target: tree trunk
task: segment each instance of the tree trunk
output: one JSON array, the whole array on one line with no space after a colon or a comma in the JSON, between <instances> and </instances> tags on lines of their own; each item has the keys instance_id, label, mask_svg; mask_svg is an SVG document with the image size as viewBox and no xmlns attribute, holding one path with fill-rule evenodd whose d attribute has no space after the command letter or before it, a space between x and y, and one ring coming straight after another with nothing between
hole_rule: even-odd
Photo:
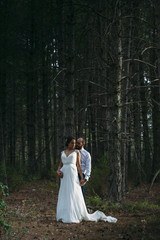
<instances>
[{"instance_id":1,"label":"tree trunk","mask_svg":"<svg viewBox=\"0 0 160 240\"><path fill-rule=\"evenodd\" d=\"M31 0L30 5L30 15L31 13L30 20L30 31L29 35L30 41L28 41L28 50L29 54L28 65L27 73L28 71L28 77L26 85L27 91L27 133L28 153L28 175L33 174L36 172L35 155L35 93L34 89L35 85L34 81L36 77L34 67L35 69L35 54L34 50L35 46L35 35L34 37L35 31L35 21L34 17L35 7L35 2Z\"/></svg>"},{"instance_id":2,"label":"tree trunk","mask_svg":"<svg viewBox=\"0 0 160 240\"><path fill-rule=\"evenodd\" d=\"M142 168L141 151L141 124L140 107L140 91L139 87L137 89L136 86L141 86L140 85L139 77L140 79L139 73L134 80L135 86L134 84L135 89L133 95L133 112L134 130L134 148L135 166L135 184L138 185L141 183L142 179ZM139 72L139 68L137 71Z\"/></svg>"},{"instance_id":3,"label":"tree trunk","mask_svg":"<svg viewBox=\"0 0 160 240\"><path fill-rule=\"evenodd\" d=\"M67 69L65 73L66 89L65 88L66 92L66 136L74 135L75 134L74 129L75 131L74 124L74 92L75 88L74 83L74 65L75 45L75 29L74 9L73 0L68 0L67 18L66 21L67 28L66 35L66 67Z\"/></svg>"},{"instance_id":4,"label":"tree trunk","mask_svg":"<svg viewBox=\"0 0 160 240\"><path fill-rule=\"evenodd\" d=\"M140 66L140 75L141 89L140 91L142 115L143 133L143 137L144 155L144 168L146 176L147 183L151 181L152 171L152 163L151 152L152 154L151 147L151 143L149 133L149 126L147 117L149 114L148 107L149 107L147 103L149 102L149 96L147 96L148 89L145 87L147 87L145 83L144 85L144 78L143 71Z\"/></svg>"},{"instance_id":5,"label":"tree trunk","mask_svg":"<svg viewBox=\"0 0 160 240\"><path fill-rule=\"evenodd\" d=\"M4 143L3 139L4 135L3 131L4 131L3 125L2 112L2 106L0 101L0 182L1 180L3 184L6 185L7 185L7 180L6 167L6 163L4 149Z\"/></svg>"},{"instance_id":6,"label":"tree trunk","mask_svg":"<svg viewBox=\"0 0 160 240\"><path fill-rule=\"evenodd\" d=\"M64 55L65 49L64 34L65 36L64 23L64 5L63 0L59 0L61 1L57 1L58 7L57 5L58 17L59 26L57 30L58 40L57 49L58 47L58 53L59 69L58 69L60 73L59 77L57 78L58 84L57 88L58 94L58 110L57 108L58 119L61 119L61 121L57 121L58 129L57 127L58 141L57 148L58 156L57 156L59 161L60 157L61 150L64 149L65 137L65 57ZM68 81L71 81L73 85L73 81L74 82L73 76L67 77L72 78ZM56 58L55 60L55 65L56 63ZM75 39L71 40L74 41L74 40ZM70 63L73 64L75 63Z\"/></svg>"},{"instance_id":7,"label":"tree trunk","mask_svg":"<svg viewBox=\"0 0 160 240\"><path fill-rule=\"evenodd\" d=\"M48 108L49 110L48 101L48 84L49 78L48 78L46 70L47 70L47 65L46 65L44 52L43 52L42 75L42 82L43 100L43 109L44 125L44 129L45 147L45 153L46 169L48 173L50 172L51 168L50 148L49 135L49 127L48 120L49 122L48 116L49 118ZM46 47L44 46L43 46L44 48Z\"/></svg>"},{"instance_id":8,"label":"tree trunk","mask_svg":"<svg viewBox=\"0 0 160 240\"><path fill-rule=\"evenodd\" d=\"M7 68L8 64L7 63L8 44L8 39L7 37L9 33L8 30L8 21L7 23L8 16L8 12L9 4L7 1L6 4L2 4L1 9L1 19L0 30L2 34L1 33L0 44L1 45L0 52L0 182L1 180L4 185L7 185L7 181L6 164L6 133L8 134L7 128L6 125L7 120L6 116L7 108L7 88L6 84L7 78Z\"/></svg>"},{"instance_id":9,"label":"tree trunk","mask_svg":"<svg viewBox=\"0 0 160 240\"><path fill-rule=\"evenodd\" d=\"M118 49L117 53L118 57L117 81L117 90L116 88L117 98L116 104L118 108L117 110L114 106L114 108L112 108L111 116L112 122L111 121L110 136L110 143L112 147L112 151L110 152L112 155L109 154L110 167L109 186L109 199L114 201L118 201L118 202L122 200L122 175L121 162L122 154L121 150L122 132L122 98L121 94L122 88L122 32L121 11L121 2L120 0L118 7L118 16L119 20L118 29ZM113 99L113 103L115 102Z\"/></svg>"},{"instance_id":10,"label":"tree trunk","mask_svg":"<svg viewBox=\"0 0 160 240\"><path fill-rule=\"evenodd\" d=\"M132 71L130 61L128 61L126 67L126 79L125 77L122 81L123 101L122 99L123 104L122 111L122 140L121 144L122 150L122 157L121 161L122 171L122 198L124 199L126 195L127 179L128 167L129 147L129 143L130 139L129 136L130 120L129 116L130 108L130 103L129 105L130 100L129 89L131 84L130 81L130 76ZM132 27L133 21L131 17L129 24L128 39L127 58L130 59L131 57L131 51L132 31Z\"/></svg>"},{"instance_id":11,"label":"tree trunk","mask_svg":"<svg viewBox=\"0 0 160 240\"><path fill-rule=\"evenodd\" d=\"M119 3L118 15L119 19L119 26L118 31L119 35L118 40L118 59L119 61L118 66L118 70L117 93L117 105L118 107L117 112L118 110L117 117L117 147L116 151L117 153L115 165L116 171L116 181L117 186L114 186L117 188L116 201L121 201L122 197L122 178L121 165L122 151L121 147L122 139L122 33L121 6L121 0ZM124 158L123 161L124 163ZM125 187L124 185L123 187Z\"/></svg>"},{"instance_id":12,"label":"tree trunk","mask_svg":"<svg viewBox=\"0 0 160 240\"><path fill-rule=\"evenodd\" d=\"M15 74L11 72L10 73L9 77L10 79L10 84L11 84L10 88L10 92L9 97L10 95L9 102L9 107L10 105L9 114L9 120L10 118L9 125L9 150L10 154L9 159L10 159L10 163L14 168L15 166L15 162L16 144L16 115L15 96Z\"/></svg>"},{"instance_id":13,"label":"tree trunk","mask_svg":"<svg viewBox=\"0 0 160 240\"><path fill-rule=\"evenodd\" d=\"M41 77L38 83L37 90L38 90L37 97L37 133L38 149L38 154L37 159L38 165L37 163L38 167L38 173L41 173L42 171L42 170L43 164L42 166L44 159L44 154L42 150L44 148L43 143L43 131L42 118L43 120L42 111L42 101L39 89L43 88L42 87L42 82Z\"/></svg>"},{"instance_id":14,"label":"tree trunk","mask_svg":"<svg viewBox=\"0 0 160 240\"><path fill-rule=\"evenodd\" d=\"M24 170L26 166L24 165L26 164L25 157L25 130L24 125L22 120L21 127L21 147L22 161L22 169Z\"/></svg>"},{"instance_id":15,"label":"tree trunk","mask_svg":"<svg viewBox=\"0 0 160 240\"><path fill-rule=\"evenodd\" d=\"M160 106L159 108L160 101L160 13L159 15L160 9L160 5L158 0L154 0L155 14L156 33L155 37L156 45L156 50L155 54L157 67L156 72L156 78L159 79L159 81L153 82L152 87L153 85L152 96L152 100L153 108L152 112L153 130L153 174L155 174L160 167L160 163L159 159L160 153Z\"/></svg>"}]
</instances>

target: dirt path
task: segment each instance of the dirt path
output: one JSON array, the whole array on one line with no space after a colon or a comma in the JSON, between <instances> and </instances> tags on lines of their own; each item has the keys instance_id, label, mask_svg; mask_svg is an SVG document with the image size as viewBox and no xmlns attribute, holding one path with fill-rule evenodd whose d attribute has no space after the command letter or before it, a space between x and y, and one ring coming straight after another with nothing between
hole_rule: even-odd
<instances>
[{"instance_id":1,"label":"dirt path","mask_svg":"<svg viewBox=\"0 0 160 240\"><path fill-rule=\"evenodd\" d=\"M160 240L160 227L151 219L160 219L160 210L148 210L146 209L138 211L132 210L120 209L110 212L105 212L105 214L118 218L118 223L90 222L83 222L79 224L64 224L56 221L56 207L58 191L56 186L47 181L37 181L31 184L27 184L16 191L11 193L9 198L5 199L9 209L16 213L16 217L12 219L14 227L15 236L13 236L9 239L33 240L35 239L42 240L59 240L74 239L97 240L137 240L139 239L144 240ZM136 189L130 187L130 191L127 197L126 203L142 201L146 201L151 204L160 204L160 192L159 194L160 184L155 184L150 194L147 193L148 186L144 186ZM150 218L152 221L145 220ZM6 240L4 237L0 240Z\"/></svg>"}]
</instances>

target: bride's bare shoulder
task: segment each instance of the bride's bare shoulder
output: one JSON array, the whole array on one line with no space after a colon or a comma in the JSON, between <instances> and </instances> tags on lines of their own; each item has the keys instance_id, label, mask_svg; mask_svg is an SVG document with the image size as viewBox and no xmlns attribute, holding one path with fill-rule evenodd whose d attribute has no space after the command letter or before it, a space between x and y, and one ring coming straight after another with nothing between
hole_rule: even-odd
<instances>
[{"instance_id":1,"label":"bride's bare shoulder","mask_svg":"<svg viewBox=\"0 0 160 240\"><path fill-rule=\"evenodd\" d=\"M77 148L75 151L77 154L78 156L80 153L80 152Z\"/></svg>"}]
</instances>

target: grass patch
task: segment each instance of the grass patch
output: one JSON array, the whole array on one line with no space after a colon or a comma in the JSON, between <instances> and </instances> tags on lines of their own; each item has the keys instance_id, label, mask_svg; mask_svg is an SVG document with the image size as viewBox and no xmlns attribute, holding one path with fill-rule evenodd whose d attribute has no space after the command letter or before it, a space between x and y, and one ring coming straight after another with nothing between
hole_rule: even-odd
<instances>
[{"instance_id":1,"label":"grass patch","mask_svg":"<svg viewBox=\"0 0 160 240\"><path fill-rule=\"evenodd\" d=\"M131 202L129 203L124 202L122 203L115 203L105 200L107 199L102 199L100 196L96 195L88 197L87 196L86 202L88 207L93 207L91 208L97 209L103 211L107 210L108 211L112 211L116 212L116 211L120 212L127 211L127 212L134 213L140 211L149 211L151 212L160 211L160 206L155 204L149 203L148 202L148 201L132 203ZM159 220L160 222L160 218L158 218L157 221Z\"/></svg>"},{"instance_id":2,"label":"grass patch","mask_svg":"<svg viewBox=\"0 0 160 240\"><path fill-rule=\"evenodd\" d=\"M149 201L144 201L144 202L128 203L123 202L122 204L123 208L129 211L130 212L136 212L140 210L142 211L151 210L151 211L160 210L160 206L155 204L149 203L147 202Z\"/></svg>"},{"instance_id":3,"label":"grass patch","mask_svg":"<svg viewBox=\"0 0 160 240\"><path fill-rule=\"evenodd\" d=\"M47 188L51 189L49 188L52 187L54 189L59 189L59 183L55 181L45 181L44 187Z\"/></svg>"},{"instance_id":4,"label":"grass patch","mask_svg":"<svg viewBox=\"0 0 160 240\"><path fill-rule=\"evenodd\" d=\"M108 211L116 211L120 209L120 205L119 203L115 203L105 200L107 199L102 199L100 196L96 195L95 196L91 196L87 198L86 203L87 201L87 206L89 207L93 207L95 209L103 211L107 210Z\"/></svg>"},{"instance_id":5,"label":"grass patch","mask_svg":"<svg viewBox=\"0 0 160 240\"><path fill-rule=\"evenodd\" d=\"M146 217L146 219L147 223L152 224L157 224L159 227L160 229L160 216L150 216Z\"/></svg>"}]
</instances>

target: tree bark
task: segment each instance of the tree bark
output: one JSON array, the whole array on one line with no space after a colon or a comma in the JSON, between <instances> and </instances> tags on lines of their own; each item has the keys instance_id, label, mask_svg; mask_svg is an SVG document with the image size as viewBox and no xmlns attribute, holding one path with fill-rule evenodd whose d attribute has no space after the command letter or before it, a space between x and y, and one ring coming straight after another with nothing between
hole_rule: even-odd
<instances>
[{"instance_id":1,"label":"tree bark","mask_svg":"<svg viewBox=\"0 0 160 240\"><path fill-rule=\"evenodd\" d=\"M58 152L57 158L60 159L60 155L63 148L64 150L65 136L65 99L66 101L65 94L65 47L65 42L64 37L65 33L64 22L64 1L62 0L58 1L57 0L57 4L58 18L59 26L57 30L58 39L57 43L58 53L59 69L58 70L60 73L59 77L57 78L58 82L57 90L58 94L58 110L57 108L58 119L61 119L61 121L57 121L58 126L57 131L58 137L57 150L57 154ZM72 84L74 83L74 79L72 75L71 76L67 76L69 77ZM73 64L75 63L71 63L71 65ZM71 40L74 41L74 39ZM74 70L74 65L73 68Z\"/></svg>"},{"instance_id":2,"label":"tree bark","mask_svg":"<svg viewBox=\"0 0 160 240\"><path fill-rule=\"evenodd\" d=\"M130 81L130 77L132 72L132 70L130 62L127 62L126 69L125 67L126 72L126 76L122 82L122 105L123 103L122 112L122 141L121 145L122 149L122 157L121 161L122 171L122 198L125 199L126 194L128 170L128 165L130 138L130 131L129 133L130 125L130 116L129 118L130 107L129 103L131 99L130 98L129 89L131 85ZM126 55L129 60L131 57L131 50L132 32L133 22L132 17L129 22L128 39L127 53ZM131 4L131 8L132 10L132 6Z\"/></svg>"},{"instance_id":3,"label":"tree bark","mask_svg":"<svg viewBox=\"0 0 160 240\"><path fill-rule=\"evenodd\" d=\"M122 200L122 175L121 162L122 154L121 150L122 132L122 98L121 94L122 88L122 32L121 11L121 0L120 2L119 0L117 12L118 10L118 17L119 21L118 26L118 42L117 47L118 65L117 69L116 98L116 103L114 99L113 101L116 105L113 109L112 107L111 118L112 120L110 130L110 145L112 149L111 154L112 155L109 154L110 167L109 186L109 199L118 202Z\"/></svg>"},{"instance_id":4,"label":"tree bark","mask_svg":"<svg viewBox=\"0 0 160 240\"><path fill-rule=\"evenodd\" d=\"M154 0L156 1L153 1L155 9L155 15L156 33L155 37L156 49L155 53L156 61L156 67L157 65L156 74L156 78L159 79L159 81L153 82L152 87L153 85L152 96L152 100L153 108L152 112L153 130L153 175L159 168L160 170L160 163L159 159L160 153L160 109L159 105L160 101L160 14L159 13L160 9L160 5L158 0Z\"/></svg>"},{"instance_id":5,"label":"tree bark","mask_svg":"<svg viewBox=\"0 0 160 240\"><path fill-rule=\"evenodd\" d=\"M44 125L44 129L45 147L45 153L46 169L48 173L50 172L51 168L50 148L49 135L49 118L48 120L49 115L48 110L49 110L48 99L49 101L48 94L48 89L49 85L48 80L49 82L49 76L47 76L47 71L46 73L47 67L47 63L45 61L46 56L45 55L43 51L42 73L42 82L43 100L43 111ZM44 44L43 46L43 50L45 48Z\"/></svg>"},{"instance_id":6,"label":"tree bark","mask_svg":"<svg viewBox=\"0 0 160 240\"><path fill-rule=\"evenodd\" d=\"M74 60L75 54L75 30L74 7L73 0L68 0L67 18L66 21L67 28L66 33L66 69L65 76L66 88L65 86L66 94L66 136L71 136L75 134L74 121L74 92L75 88L74 83L74 77L75 63L74 65L75 58Z\"/></svg>"},{"instance_id":7,"label":"tree bark","mask_svg":"<svg viewBox=\"0 0 160 240\"><path fill-rule=\"evenodd\" d=\"M149 107L147 103L149 102L149 96L147 96L147 92L148 90L149 89L145 88L146 84L144 84L144 78L143 71L140 66L140 83L142 88L141 88L140 92L141 102L141 106L143 130L143 137L144 155L144 168L146 176L146 181L149 182L151 181L152 171L152 157L151 142L149 134L149 128L148 117L149 113L148 109Z\"/></svg>"},{"instance_id":8,"label":"tree bark","mask_svg":"<svg viewBox=\"0 0 160 240\"><path fill-rule=\"evenodd\" d=\"M34 81L36 76L34 68L35 66L35 48L35 35L34 37L35 31L35 21L34 17L35 7L35 1L31 1L30 4L30 29L28 45L29 58L28 59L28 70L27 68L28 76L26 85L27 95L27 130L28 158L28 175L33 174L36 172L35 153L35 90L35 83Z\"/></svg>"}]
</instances>

